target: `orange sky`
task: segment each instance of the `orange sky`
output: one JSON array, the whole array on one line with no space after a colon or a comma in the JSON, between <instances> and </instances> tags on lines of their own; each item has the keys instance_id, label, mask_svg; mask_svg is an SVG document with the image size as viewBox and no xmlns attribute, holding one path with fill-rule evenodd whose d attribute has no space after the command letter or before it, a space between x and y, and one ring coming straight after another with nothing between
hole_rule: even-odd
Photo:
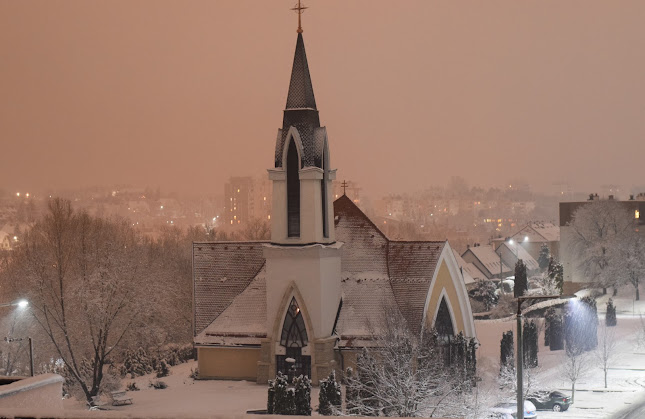
<instances>
[{"instance_id":1,"label":"orange sky","mask_svg":"<svg viewBox=\"0 0 645 419\"><path fill-rule=\"evenodd\" d=\"M330 137L332 166L338 169L338 178L358 181L369 194L418 189L430 184L445 184L451 175L460 175L476 185L500 185L518 177L545 191L555 181L568 181L581 191L608 183L643 186L642 165L645 148L645 1L549 1L309 0L303 17L304 37L321 121ZM272 165L276 131L281 125L296 38L297 17L290 9L296 0L193 1L5 0L0 3L0 188L19 189L122 183L161 186L162 190L221 193L228 175L259 174Z\"/></svg>"}]
</instances>

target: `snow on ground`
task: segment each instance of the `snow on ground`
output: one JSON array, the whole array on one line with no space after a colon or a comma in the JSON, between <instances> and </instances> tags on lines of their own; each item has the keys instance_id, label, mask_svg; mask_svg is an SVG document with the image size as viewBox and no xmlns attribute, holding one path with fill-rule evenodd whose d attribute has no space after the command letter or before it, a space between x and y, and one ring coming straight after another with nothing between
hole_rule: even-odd
<instances>
[{"instance_id":1,"label":"snow on ground","mask_svg":"<svg viewBox=\"0 0 645 419\"><path fill-rule=\"evenodd\" d=\"M614 330L616 339L620 342L616 359L608 373L608 389L604 388L603 370L592 359L589 373L576 383L575 402L568 411L559 413L542 411L537 415L541 418L607 418L627 406L645 397L645 348L639 348L636 341L641 328L641 313L645 318L645 301L635 301L633 288L625 287L619 291L619 295L615 297L608 295L597 298L597 304L599 315L599 332L604 321L607 299L612 298L617 310L618 323ZM503 332L511 330L515 333L516 323L515 319L503 319L501 320L476 320L477 337L481 343L478 353L478 371L488 385L494 385L499 369L499 354L500 342ZM544 344L543 328L540 324L538 381L544 389L562 391L566 394L571 395L571 386L561 372L561 367L565 356L564 351L550 351Z\"/></svg>"},{"instance_id":2,"label":"snow on ground","mask_svg":"<svg viewBox=\"0 0 645 419\"><path fill-rule=\"evenodd\" d=\"M155 375L151 374L133 379L123 379L123 389L128 383L135 382L140 390L126 393L133 398L133 405L117 406L105 406L110 410L136 415L157 416L200 417L218 414L236 415L243 414L250 410L266 409L267 391L267 386L247 381L205 380L194 380L190 377L191 371L197 367L197 361L191 361L171 368L171 372L169 376L157 379ZM86 410L83 403L73 400L65 400L65 409L80 410ZM157 390L149 387L149 383L158 380L163 381L169 386L165 389ZM318 388L312 388L312 407L317 408L318 402Z\"/></svg>"},{"instance_id":3,"label":"snow on ground","mask_svg":"<svg viewBox=\"0 0 645 419\"><path fill-rule=\"evenodd\" d=\"M267 386L245 381L195 380L190 378L191 370L197 368L195 361L171 367L171 375L160 379L168 384L168 388L163 390L149 388L148 383L158 379L152 374L134 379L123 379L123 387L134 380L141 391L127 392L133 399L133 405L108 407L112 410L132 415L198 417L220 414L242 414L250 410L266 409ZM575 403L567 412L539 412L539 418L583 419L605 418L645 396L645 348L636 347L636 337L641 326L639 313L645 314L645 301L633 302L633 289L626 287L613 299L617 309L618 324L615 328L616 338L621 342L618 357L608 375L608 389L604 389L603 371L594 365L588 375L576 384ZM499 369L499 348L502 332L515 329L515 319L497 320L476 320L477 336L481 343L478 353L478 370L483 379L482 388L496 387L496 380ZM560 373L565 351L551 351L543 345L543 331L541 331L539 353L539 380L544 388L562 391L570 395L570 385ZM609 296L603 296L597 299L600 322L604 322L605 306ZM65 409L84 410L84 403L73 400L65 400ZM312 407L316 409L318 402L318 387L312 390Z\"/></svg>"}]
</instances>

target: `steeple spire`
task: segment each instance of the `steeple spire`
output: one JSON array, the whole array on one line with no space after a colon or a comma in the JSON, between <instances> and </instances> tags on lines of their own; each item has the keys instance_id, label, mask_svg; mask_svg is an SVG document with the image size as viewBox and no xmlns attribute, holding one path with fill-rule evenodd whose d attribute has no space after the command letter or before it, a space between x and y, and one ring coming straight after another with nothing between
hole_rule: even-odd
<instances>
[{"instance_id":1,"label":"steeple spire","mask_svg":"<svg viewBox=\"0 0 645 419\"><path fill-rule=\"evenodd\" d=\"M298 35L291 76L286 106L286 110L293 109L302 109L307 108L312 109L316 109L316 105L314 93L306 55L305 47L302 33L299 32Z\"/></svg>"}]
</instances>

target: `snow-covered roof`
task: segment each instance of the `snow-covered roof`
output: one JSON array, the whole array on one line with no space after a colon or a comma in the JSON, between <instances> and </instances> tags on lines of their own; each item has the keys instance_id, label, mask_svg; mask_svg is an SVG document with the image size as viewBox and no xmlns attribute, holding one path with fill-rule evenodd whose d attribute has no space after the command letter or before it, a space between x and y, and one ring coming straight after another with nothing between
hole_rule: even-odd
<instances>
[{"instance_id":1,"label":"snow-covered roof","mask_svg":"<svg viewBox=\"0 0 645 419\"><path fill-rule=\"evenodd\" d=\"M529 271L536 270L539 268L539 264L528 252L522 245L516 243L512 245L505 243L501 243L497 250L497 253L502 252L502 258L504 262L508 265L514 265L519 258L524 262L526 266Z\"/></svg>"},{"instance_id":2,"label":"snow-covered roof","mask_svg":"<svg viewBox=\"0 0 645 419\"><path fill-rule=\"evenodd\" d=\"M552 223L546 222L534 222L525 226L519 230L512 237L520 241L525 237L529 237L529 241L536 242L551 242L560 240L560 228Z\"/></svg>"},{"instance_id":3,"label":"snow-covered roof","mask_svg":"<svg viewBox=\"0 0 645 419\"><path fill-rule=\"evenodd\" d=\"M473 283L478 280L486 279L486 276L472 263L467 263L456 250L453 249L453 253L462 272L465 284L469 285Z\"/></svg>"},{"instance_id":4,"label":"snow-covered roof","mask_svg":"<svg viewBox=\"0 0 645 419\"><path fill-rule=\"evenodd\" d=\"M475 259L479 261L492 275L498 274L500 271L500 258L491 245L480 245L471 247L462 254L462 258L467 261L467 254L469 253L473 255ZM512 271L507 265L502 262L501 264L502 272L510 272Z\"/></svg>"},{"instance_id":5,"label":"snow-covered roof","mask_svg":"<svg viewBox=\"0 0 645 419\"><path fill-rule=\"evenodd\" d=\"M398 309L415 332L421 331L427 295L442 252L446 245L446 241L390 241L348 197L344 196L334 202L336 239L344 243L341 249L341 276L342 304L336 327L341 346L350 346L370 341L368 322L379 318L388 303ZM195 344L232 345L258 345L266 333L266 286L262 248L267 242L217 242L213 243L194 243L195 319Z\"/></svg>"}]
</instances>

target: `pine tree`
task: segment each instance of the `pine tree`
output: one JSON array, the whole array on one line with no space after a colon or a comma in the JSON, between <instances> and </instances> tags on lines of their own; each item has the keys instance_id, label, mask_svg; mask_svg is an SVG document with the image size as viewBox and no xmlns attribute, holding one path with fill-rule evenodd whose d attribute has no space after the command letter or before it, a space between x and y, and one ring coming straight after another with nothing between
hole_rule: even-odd
<instances>
[{"instance_id":1,"label":"pine tree","mask_svg":"<svg viewBox=\"0 0 645 419\"><path fill-rule=\"evenodd\" d=\"M298 377L294 378L295 394L295 414L302 416L311 416L311 383L310 379L306 376L301 375Z\"/></svg>"},{"instance_id":2,"label":"pine tree","mask_svg":"<svg viewBox=\"0 0 645 419\"><path fill-rule=\"evenodd\" d=\"M275 381L273 380L269 380L268 384L268 388L267 409L267 414L273 414L274 412L275 389Z\"/></svg>"},{"instance_id":3,"label":"pine tree","mask_svg":"<svg viewBox=\"0 0 645 419\"><path fill-rule=\"evenodd\" d=\"M511 367L512 369L514 362L514 353L513 330L503 333L502 339L500 343L500 372L506 368Z\"/></svg>"},{"instance_id":4,"label":"pine tree","mask_svg":"<svg viewBox=\"0 0 645 419\"><path fill-rule=\"evenodd\" d=\"M548 269L547 274L550 278L554 280L556 286L559 290L561 295L563 291L564 282L563 277L564 270L563 272L563 265L556 260L552 256L549 261Z\"/></svg>"},{"instance_id":5,"label":"pine tree","mask_svg":"<svg viewBox=\"0 0 645 419\"><path fill-rule=\"evenodd\" d=\"M616 313L616 308L613 303L613 300L610 298L607 303L605 322L606 322L606 326L613 327L611 326L616 326L617 322Z\"/></svg>"},{"instance_id":6,"label":"pine tree","mask_svg":"<svg viewBox=\"0 0 645 419\"><path fill-rule=\"evenodd\" d=\"M550 253L548 245L545 243L541 245L540 253L538 258L538 262L540 270L543 271L549 266L550 260Z\"/></svg>"},{"instance_id":7,"label":"pine tree","mask_svg":"<svg viewBox=\"0 0 645 419\"><path fill-rule=\"evenodd\" d=\"M537 326L534 321L529 321L525 319L523 327L523 356L524 366L528 368L533 368L538 366L538 337Z\"/></svg>"},{"instance_id":8,"label":"pine tree","mask_svg":"<svg viewBox=\"0 0 645 419\"><path fill-rule=\"evenodd\" d=\"M285 415L294 414L295 410L295 394L289 395L290 391L293 394L293 390L288 388L288 378L279 371L274 382L274 404L273 413Z\"/></svg>"},{"instance_id":9,"label":"pine tree","mask_svg":"<svg viewBox=\"0 0 645 419\"><path fill-rule=\"evenodd\" d=\"M527 269L522 259L518 259L518 260L515 266L515 273L514 294L515 298L519 297L524 295L528 289Z\"/></svg>"},{"instance_id":10,"label":"pine tree","mask_svg":"<svg viewBox=\"0 0 645 419\"><path fill-rule=\"evenodd\" d=\"M562 315L556 313L552 318L549 324L549 346L551 351L560 350L564 348L563 320Z\"/></svg>"},{"instance_id":11,"label":"pine tree","mask_svg":"<svg viewBox=\"0 0 645 419\"><path fill-rule=\"evenodd\" d=\"M319 406L319 415L332 415L340 409L342 401L341 396L341 389L340 384L336 381L335 372L333 369L328 378L320 381Z\"/></svg>"},{"instance_id":12,"label":"pine tree","mask_svg":"<svg viewBox=\"0 0 645 419\"><path fill-rule=\"evenodd\" d=\"M550 331L552 322L556 316L556 310L554 307L550 307L546 310L544 318L545 319L544 323L545 325L544 344L546 346L550 346L550 337L551 333Z\"/></svg>"}]
</instances>

